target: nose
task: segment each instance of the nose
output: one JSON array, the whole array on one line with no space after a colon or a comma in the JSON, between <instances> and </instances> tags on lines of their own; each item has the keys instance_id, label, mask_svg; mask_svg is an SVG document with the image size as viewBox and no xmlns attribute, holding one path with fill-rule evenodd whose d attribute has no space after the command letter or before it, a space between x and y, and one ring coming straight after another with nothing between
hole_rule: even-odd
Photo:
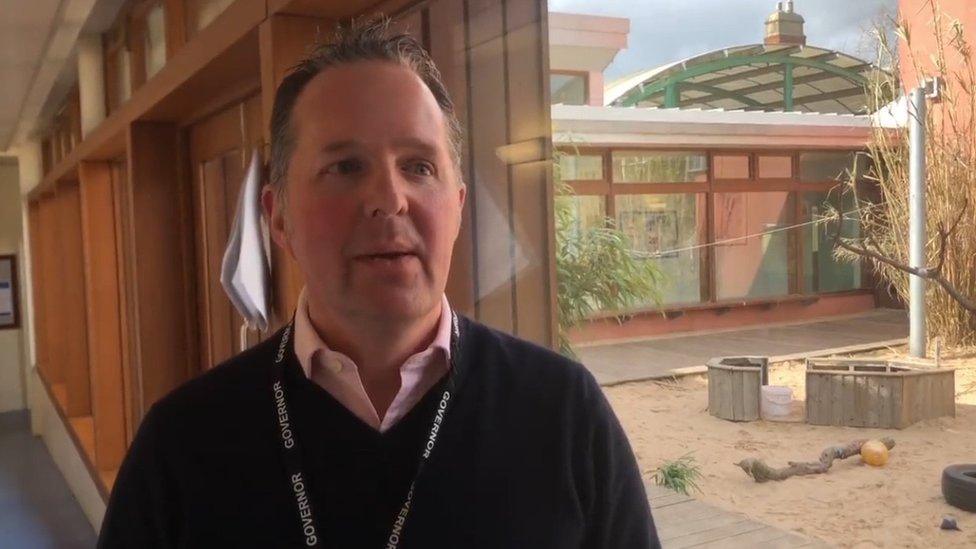
<instances>
[{"instance_id":1,"label":"nose","mask_svg":"<svg viewBox=\"0 0 976 549\"><path fill-rule=\"evenodd\" d=\"M391 163L383 165L381 169L375 170L370 182L365 186L364 212L367 217L380 217L395 216L406 212L408 205L405 183L397 166Z\"/></svg>"}]
</instances>

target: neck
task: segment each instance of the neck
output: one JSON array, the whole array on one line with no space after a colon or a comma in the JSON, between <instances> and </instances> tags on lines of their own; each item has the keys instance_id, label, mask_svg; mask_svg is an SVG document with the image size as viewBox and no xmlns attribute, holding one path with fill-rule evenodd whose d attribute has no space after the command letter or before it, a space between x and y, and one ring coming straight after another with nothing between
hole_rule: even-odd
<instances>
[{"instance_id":1,"label":"neck","mask_svg":"<svg viewBox=\"0 0 976 549\"><path fill-rule=\"evenodd\" d=\"M340 315L326 307L317 306L309 295L308 312L310 322L325 344L331 349L346 355L357 365L362 382L381 419L400 388L400 368L408 358L429 346L435 337L443 307L440 299L428 313L418 317L406 318L377 317L365 315Z\"/></svg>"}]
</instances>

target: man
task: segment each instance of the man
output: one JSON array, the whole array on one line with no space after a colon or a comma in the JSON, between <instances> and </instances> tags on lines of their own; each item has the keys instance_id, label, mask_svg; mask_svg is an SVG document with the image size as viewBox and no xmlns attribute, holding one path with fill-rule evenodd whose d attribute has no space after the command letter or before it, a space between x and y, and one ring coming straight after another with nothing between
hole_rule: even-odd
<instances>
[{"instance_id":1,"label":"man","mask_svg":"<svg viewBox=\"0 0 976 549\"><path fill-rule=\"evenodd\" d=\"M151 407L117 477L101 533L100 547L273 547L642 548L659 546L635 460L624 434L594 379L582 366L548 350L492 330L453 312L443 293L466 194L460 168L461 132L449 97L430 58L411 37L388 36L385 22L345 30L294 69L278 88L272 118L271 182L261 197L274 240L295 259L307 281L292 322L268 340L182 386Z\"/></svg>"}]
</instances>

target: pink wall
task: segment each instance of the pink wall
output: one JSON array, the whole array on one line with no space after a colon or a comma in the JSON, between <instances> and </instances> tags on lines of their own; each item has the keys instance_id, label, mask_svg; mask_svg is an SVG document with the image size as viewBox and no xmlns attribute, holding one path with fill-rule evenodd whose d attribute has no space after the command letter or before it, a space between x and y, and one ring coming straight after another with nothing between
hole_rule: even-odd
<instances>
[{"instance_id":1,"label":"pink wall","mask_svg":"<svg viewBox=\"0 0 976 549\"><path fill-rule=\"evenodd\" d=\"M907 23L911 40L911 48L906 48L904 43L899 43L899 60L905 89L917 86L918 75L913 63L909 50L913 53L922 73L934 72L931 57L936 51L936 41L932 26L933 14L928 0L899 0L899 18ZM976 46L976 2L969 0L935 0L944 17L959 20L963 24L965 38L970 45ZM959 54L951 53L946 56L952 70L952 66L962 63ZM950 27L947 22L943 28Z\"/></svg>"},{"instance_id":2,"label":"pink wall","mask_svg":"<svg viewBox=\"0 0 976 549\"><path fill-rule=\"evenodd\" d=\"M595 320L571 331L570 338L574 343L603 341L707 330L736 328L775 323L794 322L832 316L862 312L874 309L876 305L875 296L869 291L860 291L847 294L824 296L810 300L787 298L778 304L745 306L735 306L728 310L699 309L686 311L680 316L668 319L659 312L637 314L632 319L621 324L612 319Z\"/></svg>"}]
</instances>

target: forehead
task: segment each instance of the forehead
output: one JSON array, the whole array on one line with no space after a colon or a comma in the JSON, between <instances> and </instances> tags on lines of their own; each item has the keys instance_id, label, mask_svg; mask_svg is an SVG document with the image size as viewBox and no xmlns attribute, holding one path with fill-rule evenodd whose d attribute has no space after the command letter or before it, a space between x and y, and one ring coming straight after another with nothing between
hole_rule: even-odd
<instances>
[{"instance_id":1,"label":"forehead","mask_svg":"<svg viewBox=\"0 0 976 549\"><path fill-rule=\"evenodd\" d=\"M292 124L299 142L318 142L332 140L352 140L374 143L407 137L427 139L443 145L446 134L445 117L432 93L418 75L408 68L389 61L370 61L353 62L326 69L312 78L299 95L292 113Z\"/></svg>"}]
</instances>

